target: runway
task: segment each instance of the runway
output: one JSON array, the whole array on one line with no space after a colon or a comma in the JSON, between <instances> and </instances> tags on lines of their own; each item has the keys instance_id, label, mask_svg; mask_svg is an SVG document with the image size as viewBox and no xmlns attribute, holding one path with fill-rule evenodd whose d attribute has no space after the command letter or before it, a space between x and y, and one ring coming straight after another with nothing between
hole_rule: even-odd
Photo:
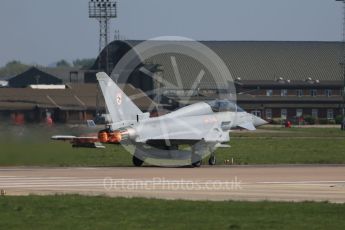
<instances>
[{"instance_id":1,"label":"runway","mask_svg":"<svg viewBox=\"0 0 345 230\"><path fill-rule=\"evenodd\" d=\"M237 200L256 201L260 200L281 201L327 201L337 203L345 203L345 166L231 166L225 167L179 168L160 168L150 167L136 168L132 167L114 168L28 168L24 167L12 168L0 168L0 189L5 190L7 195L20 195L37 194L41 195L74 193L89 195L100 195L130 197L139 197L173 199L206 200L222 201L227 200Z\"/></svg>"}]
</instances>

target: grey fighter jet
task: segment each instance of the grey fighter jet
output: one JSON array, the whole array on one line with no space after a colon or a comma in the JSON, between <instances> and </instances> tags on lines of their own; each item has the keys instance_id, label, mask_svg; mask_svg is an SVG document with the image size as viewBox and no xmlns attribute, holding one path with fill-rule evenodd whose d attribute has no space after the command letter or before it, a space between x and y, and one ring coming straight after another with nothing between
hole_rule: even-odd
<instances>
[{"instance_id":1,"label":"grey fighter jet","mask_svg":"<svg viewBox=\"0 0 345 230\"><path fill-rule=\"evenodd\" d=\"M97 77L105 100L107 109L110 115L112 122L106 126L106 129L99 131L98 136L91 137L87 136L83 137L71 136L53 136L52 140L68 140L72 143L74 147L105 147L101 144L122 144L125 146L134 146L133 157L133 164L140 167L147 159L174 160L189 160L190 164L195 167L199 167L203 158L209 156L208 164L212 165L216 164L216 157L214 153L218 147L227 147L230 140L229 131L236 128L241 128L254 131L256 127L268 123L264 120L246 112L234 103L228 100L218 100L207 102L198 102L179 109L168 114L157 117L150 117L148 113L143 113L106 73L97 73ZM189 146L189 150L183 150L185 146Z\"/></svg>"}]
</instances>

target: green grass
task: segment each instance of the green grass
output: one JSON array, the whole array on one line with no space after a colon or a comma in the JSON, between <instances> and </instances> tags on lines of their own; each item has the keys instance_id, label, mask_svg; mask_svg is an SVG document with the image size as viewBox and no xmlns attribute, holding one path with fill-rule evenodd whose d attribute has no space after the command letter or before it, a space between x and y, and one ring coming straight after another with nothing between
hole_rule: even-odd
<instances>
[{"instance_id":1,"label":"green grass","mask_svg":"<svg viewBox=\"0 0 345 230\"><path fill-rule=\"evenodd\" d=\"M10 129L0 130L0 143L1 147L0 152L0 166L56 166L126 166L131 165L131 159L130 154L125 151L121 146L109 146L105 149L75 148L72 148L69 142L50 141L50 136L58 134L66 134L77 135L84 132L90 132L90 130L81 130L72 128L58 127L51 129L40 127L27 127L23 128L19 127L15 127ZM91 132L97 132L95 130L91 130Z\"/></svg>"},{"instance_id":2,"label":"green grass","mask_svg":"<svg viewBox=\"0 0 345 230\"><path fill-rule=\"evenodd\" d=\"M322 163L333 164L345 164L345 133L338 129L322 128L309 128L305 129L297 128L290 129L276 128L267 128L254 132L241 132L231 133L231 148L221 148L216 151L219 164L223 164L225 160L229 160L234 159L235 164L293 164L297 163L304 164ZM59 127L52 129L32 127L8 129L0 129L0 166L131 166L131 154L126 151L120 146L108 145L106 149L98 149L72 148L68 142L56 142L49 139L51 135L60 133L65 134L75 134L82 132L89 132L89 130L67 129Z\"/></svg>"},{"instance_id":3,"label":"green grass","mask_svg":"<svg viewBox=\"0 0 345 230\"><path fill-rule=\"evenodd\" d=\"M239 131L234 134L235 137L253 137L258 138L256 137L263 138L265 137L280 138L286 137L293 138L345 138L345 131L341 131L340 128L305 128L301 127L287 128L281 128L280 126L272 127L267 127L263 126L258 129L258 131L251 132L243 131Z\"/></svg>"},{"instance_id":4,"label":"green grass","mask_svg":"<svg viewBox=\"0 0 345 230\"><path fill-rule=\"evenodd\" d=\"M322 164L330 164L334 163L341 164L345 164L345 139L312 139L293 139L283 138L277 139L267 137L269 138L258 139L234 138L231 143L232 149L220 149L216 152L220 162L222 162L227 159L231 160L233 157L235 164L274 164L278 163L283 164L311 164L315 163Z\"/></svg>"},{"instance_id":5,"label":"green grass","mask_svg":"<svg viewBox=\"0 0 345 230\"><path fill-rule=\"evenodd\" d=\"M3 152L0 155L0 166L19 166L23 165L42 166L127 166L131 165L131 155L119 146L109 146L105 149L74 148L73 149L68 142L62 143L49 141L46 143L40 143L24 142L18 143L12 142L4 144L1 144Z\"/></svg>"},{"instance_id":6,"label":"green grass","mask_svg":"<svg viewBox=\"0 0 345 230\"><path fill-rule=\"evenodd\" d=\"M345 204L315 203L290 203L268 202L236 202L232 201L222 202L190 201L173 201L137 198L133 199L98 197L86 197L74 195L67 195L63 196L44 196L0 197L0 229L345 229Z\"/></svg>"}]
</instances>

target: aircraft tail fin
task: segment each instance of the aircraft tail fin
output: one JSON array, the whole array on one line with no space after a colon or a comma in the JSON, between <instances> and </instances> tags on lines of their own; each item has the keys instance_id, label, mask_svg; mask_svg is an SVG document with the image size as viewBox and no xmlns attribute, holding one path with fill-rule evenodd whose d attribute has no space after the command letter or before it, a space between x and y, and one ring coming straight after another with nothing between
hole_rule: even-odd
<instances>
[{"instance_id":1,"label":"aircraft tail fin","mask_svg":"<svg viewBox=\"0 0 345 230\"><path fill-rule=\"evenodd\" d=\"M119 122L123 121L138 120L138 117L142 115L143 113L132 101L118 86L105 72L101 72L96 74L101 89L106 103L106 106L110 114L113 123Z\"/></svg>"}]
</instances>

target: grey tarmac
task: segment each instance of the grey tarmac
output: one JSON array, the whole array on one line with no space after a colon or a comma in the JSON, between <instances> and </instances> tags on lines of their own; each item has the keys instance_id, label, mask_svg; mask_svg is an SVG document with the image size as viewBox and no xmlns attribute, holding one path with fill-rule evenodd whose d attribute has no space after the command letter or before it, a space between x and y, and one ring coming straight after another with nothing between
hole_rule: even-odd
<instances>
[{"instance_id":1,"label":"grey tarmac","mask_svg":"<svg viewBox=\"0 0 345 230\"><path fill-rule=\"evenodd\" d=\"M234 166L193 168L125 167L116 167L112 168L100 167L47 168L43 167L6 167L0 168L0 189L5 191L7 195L23 195L36 194L40 195L63 194L104 195L114 197L138 197L172 199L203 200L221 201L232 200L258 201L262 200L277 201L327 201L335 203L345 203L345 165L289 165L273 166Z\"/></svg>"}]
</instances>

